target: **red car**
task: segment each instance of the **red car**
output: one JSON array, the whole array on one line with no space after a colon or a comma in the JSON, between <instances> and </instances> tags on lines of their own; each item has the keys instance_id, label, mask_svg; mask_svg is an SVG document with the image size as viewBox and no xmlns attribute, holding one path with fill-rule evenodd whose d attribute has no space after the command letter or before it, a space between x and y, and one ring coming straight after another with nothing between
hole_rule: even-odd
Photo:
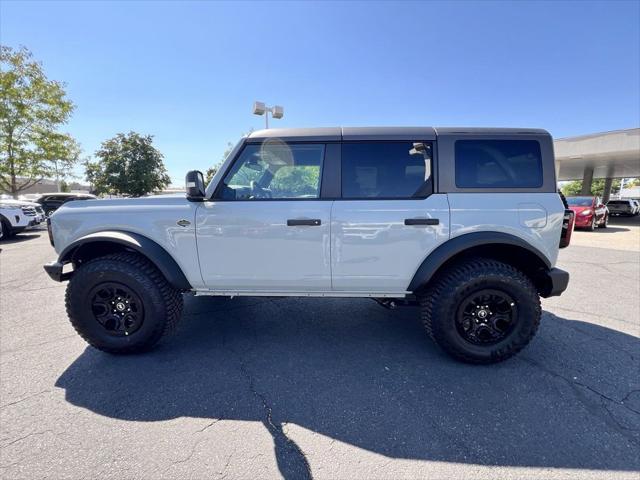
<instances>
[{"instance_id":1,"label":"red car","mask_svg":"<svg viewBox=\"0 0 640 480\"><path fill-rule=\"evenodd\" d=\"M597 227L604 228L608 227L609 214L608 210L599 197L589 196L575 196L566 198L569 208L575 212L575 228L586 228L592 231Z\"/></svg>"}]
</instances>

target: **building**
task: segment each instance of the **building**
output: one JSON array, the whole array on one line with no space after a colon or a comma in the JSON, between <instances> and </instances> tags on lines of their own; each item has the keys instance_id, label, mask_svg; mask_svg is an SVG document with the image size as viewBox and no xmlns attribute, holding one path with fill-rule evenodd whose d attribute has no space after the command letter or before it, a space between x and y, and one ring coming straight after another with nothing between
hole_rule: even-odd
<instances>
[{"instance_id":1,"label":"building","mask_svg":"<svg viewBox=\"0 0 640 480\"><path fill-rule=\"evenodd\" d=\"M568 138L558 139L554 142L557 175L558 181L571 180L583 180L582 194L589 195L594 178L605 178L605 190L603 196L605 202L610 198L612 181L615 178L625 178L640 177L640 128L631 129L597 133Z\"/></svg>"}]
</instances>

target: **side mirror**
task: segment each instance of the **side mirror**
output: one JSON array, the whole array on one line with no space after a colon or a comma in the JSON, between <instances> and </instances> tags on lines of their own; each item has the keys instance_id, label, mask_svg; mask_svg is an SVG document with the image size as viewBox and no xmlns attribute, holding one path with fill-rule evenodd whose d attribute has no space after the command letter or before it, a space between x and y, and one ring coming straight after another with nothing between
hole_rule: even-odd
<instances>
[{"instance_id":1,"label":"side mirror","mask_svg":"<svg viewBox=\"0 0 640 480\"><path fill-rule=\"evenodd\" d=\"M205 197L205 189L203 173L197 170L193 170L188 172L185 179L186 189L186 196L189 201L199 202L204 201Z\"/></svg>"}]
</instances>

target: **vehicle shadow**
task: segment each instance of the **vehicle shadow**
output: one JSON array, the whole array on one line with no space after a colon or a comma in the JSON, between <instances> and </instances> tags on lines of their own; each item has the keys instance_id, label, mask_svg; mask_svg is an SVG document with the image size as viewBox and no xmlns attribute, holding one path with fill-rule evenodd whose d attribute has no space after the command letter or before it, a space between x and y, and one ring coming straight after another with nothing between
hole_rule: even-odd
<instances>
[{"instance_id":1,"label":"vehicle shadow","mask_svg":"<svg viewBox=\"0 0 640 480\"><path fill-rule=\"evenodd\" d=\"M0 240L0 245L5 245L19 243L27 241L35 238L39 238L41 236L37 234L19 233L12 237L6 239Z\"/></svg>"},{"instance_id":2,"label":"vehicle shadow","mask_svg":"<svg viewBox=\"0 0 640 480\"><path fill-rule=\"evenodd\" d=\"M528 349L512 360L492 366L470 366L453 361L428 340L417 320L417 310L411 306L388 312L370 300L258 299L187 298L181 333L149 354L123 357L111 356L88 347L59 378L55 386L65 389L67 402L114 419L148 422L184 417L261 421L273 436L275 453L281 473L286 478L304 478L307 474L306 460L296 443L283 432L283 424L292 423L317 433L388 457L488 465L599 469L634 471L640 469L640 343L638 338L594 324L544 314L539 334Z\"/></svg>"},{"instance_id":3,"label":"vehicle shadow","mask_svg":"<svg viewBox=\"0 0 640 480\"><path fill-rule=\"evenodd\" d=\"M613 227L610 225L606 228L598 228L594 231L598 233L598 234L605 233L612 233L627 232L631 230L629 228L617 227Z\"/></svg>"}]
</instances>

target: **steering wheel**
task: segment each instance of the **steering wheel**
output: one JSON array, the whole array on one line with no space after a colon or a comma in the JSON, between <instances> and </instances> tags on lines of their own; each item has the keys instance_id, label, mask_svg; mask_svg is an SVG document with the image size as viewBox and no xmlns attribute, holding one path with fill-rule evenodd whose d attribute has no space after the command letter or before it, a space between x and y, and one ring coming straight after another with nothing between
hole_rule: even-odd
<instances>
[{"instance_id":1,"label":"steering wheel","mask_svg":"<svg viewBox=\"0 0 640 480\"><path fill-rule=\"evenodd\" d=\"M272 198L272 195L270 191L261 187L256 181L252 180L250 183L251 195L252 198Z\"/></svg>"}]
</instances>

